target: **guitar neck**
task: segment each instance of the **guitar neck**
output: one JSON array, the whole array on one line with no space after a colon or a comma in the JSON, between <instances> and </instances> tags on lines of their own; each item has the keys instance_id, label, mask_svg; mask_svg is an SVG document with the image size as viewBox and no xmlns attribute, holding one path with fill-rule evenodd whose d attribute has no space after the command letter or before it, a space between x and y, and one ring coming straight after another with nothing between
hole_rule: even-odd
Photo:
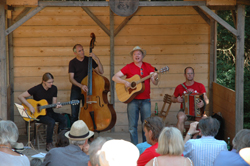
<instances>
[{"instance_id":1,"label":"guitar neck","mask_svg":"<svg viewBox=\"0 0 250 166\"><path fill-rule=\"evenodd\" d=\"M56 107L58 105L56 104L49 104L51 105L47 105L41 106L40 105L39 110L50 108ZM67 102L60 103L60 105L67 105L71 104L71 101Z\"/></svg>"},{"instance_id":2,"label":"guitar neck","mask_svg":"<svg viewBox=\"0 0 250 166\"><path fill-rule=\"evenodd\" d=\"M142 82L143 82L148 79L155 73L157 72L155 72L151 74L137 81L136 80L136 84L138 84Z\"/></svg>"}]
</instances>

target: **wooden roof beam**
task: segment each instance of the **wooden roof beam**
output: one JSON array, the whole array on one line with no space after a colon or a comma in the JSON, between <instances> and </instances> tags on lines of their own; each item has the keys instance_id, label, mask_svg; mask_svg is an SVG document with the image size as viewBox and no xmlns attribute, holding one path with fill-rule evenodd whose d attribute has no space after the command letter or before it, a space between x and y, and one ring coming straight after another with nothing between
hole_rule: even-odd
<instances>
[{"instance_id":1,"label":"wooden roof beam","mask_svg":"<svg viewBox=\"0 0 250 166\"><path fill-rule=\"evenodd\" d=\"M110 31L97 17L86 7L82 7L83 10L96 22L105 33L109 36L110 36Z\"/></svg>"},{"instance_id":2,"label":"wooden roof beam","mask_svg":"<svg viewBox=\"0 0 250 166\"><path fill-rule=\"evenodd\" d=\"M78 7L76 6L80 7L84 6L89 7L102 7L109 6L109 3L105 1L39 1L38 4L39 6L43 5L41 6L47 6L52 7L50 6L59 7L65 6L66 7Z\"/></svg>"},{"instance_id":3,"label":"wooden roof beam","mask_svg":"<svg viewBox=\"0 0 250 166\"><path fill-rule=\"evenodd\" d=\"M17 17L13 20L16 21L14 23L18 21L28 13L31 9L31 7L25 7L18 16L15 16Z\"/></svg>"},{"instance_id":4,"label":"wooden roof beam","mask_svg":"<svg viewBox=\"0 0 250 166\"><path fill-rule=\"evenodd\" d=\"M248 0L237 0L236 2L239 6L240 4L243 5L250 5L250 1Z\"/></svg>"},{"instance_id":5,"label":"wooden roof beam","mask_svg":"<svg viewBox=\"0 0 250 166\"><path fill-rule=\"evenodd\" d=\"M202 18L206 21L209 26L210 24L210 18L208 17L207 16L203 11L203 9L202 11L199 7L195 6L193 7Z\"/></svg>"},{"instance_id":6,"label":"wooden roof beam","mask_svg":"<svg viewBox=\"0 0 250 166\"><path fill-rule=\"evenodd\" d=\"M199 8L200 8L215 20L227 29L236 36L238 36L238 31L225 21L222 19L220 17L207 7L205 6L199 6Z\"/></svg>"},{"instance_id":7,"label":"wooden roof beam","mask_svg":"<svg viewBox=\"0 0 250 166\"><path fill-rule=\"evenodd\" d=\"M163 7L166 6L173 6L177 7L180 6L178 7L183 6L200 6L204 5L205 7L206 3L205 1L139 1L139 6L146 6L150 7L159 6Z\"/></svg>"},{"instance_id":8,"label":"wooden roof beam","mask_svg":"<svg viewBox=\"0 0 250 166\"><path fill-rule=\"evenodd\" d=\"M38 4L40 6L52 6L59 7L64 6L71 7L75 7L79 6L79 7L83 6L92 7L102 7L109 6L109 2L105 1L39 1ZM206 5L206 2L204 1L140 1L139 4L139 6L146 6L150 7L159 6L197 6Z\"/></svg>"},{"instance_id":9,"label":"wooden roof beam","mask_svg":"<svg viewBox=\"0 0 250 166\"><path fill-rule=\"evenodd\" d=\"M7 36L9 34L21 25L32 17L44 8L46 6L41 6L37 7L25 16L23 17L18 21L11 26L5 31L5 35Z\"/></svg>"}]
</instances>

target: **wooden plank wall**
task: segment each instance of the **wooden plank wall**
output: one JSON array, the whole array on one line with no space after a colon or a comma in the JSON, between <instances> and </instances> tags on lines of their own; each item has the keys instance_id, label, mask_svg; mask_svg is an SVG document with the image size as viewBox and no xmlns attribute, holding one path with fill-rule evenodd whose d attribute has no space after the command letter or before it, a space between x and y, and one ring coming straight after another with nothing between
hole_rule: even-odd
<instances>
[{"instance_id":1,"label":"wooden plank wall","mask_svg":"<svg viewBox=\"0 0 250 166\"><path fill-rule=\"evenodd\" d=\"M190 66L194 67L196 75L195 80L203 83L208 91L209 65L209 45L210 27L192 7L142 7L115 38L115 72L119 71L121 68L132 61L129 53L134 46L138 45L147 50L147 54L144 61L150 63L158 69L168 65L170 70L167 74L161 75L160 82L158 86L151 85L152 113L156 101L161 110L164 93L172 94L176 86L184 81L183 71L185 67ZM42 75L46 72L51 72L55 78L54 83L58 88L58 100L62 102L69 100L71 84L68 79L68 63L74 56L72 49L74 44L79 43L84 46L86 55L88 55L89 36L92 31L97 35L97 42L94 51L99 57L104 67L104 75L110 80L110 44L109 36L79 7L46 7L41 11L13 32L14 52L14 94L15 102L19 102L17 96L24 91L41 82ZM127 123L126 104L120 103L115 96L115 108L117 115L116 131L128 131ZM109 7L89 7L90 11L105 25L109 28ZM179 104L173 104L166 120L171 124L176 124L176 115L179 108ZM24 129L24 123L15 109L15 121L18 125L20 129ZM115 28L126 18L115 15ZM22 8L15 8L13 15L13 20L24 9ZM56 111L70 113L70 107L66 106Z\"/></svg>"},{"instance_id":2,"label":"wooden plank wall","mask_svg":"<svg viewBox=\"0 0 250 166\"><path fill-rule=\"evenodd\" d=\"M213 83L213 112L216 113L221 112L222 116L224 120L225 126L224 132L225 138L224 137L225 141L227 137L230 137L232 141L236 133L235 132L235 109L235 91L232 90L216 83Z\"/></svg>"}]
</instances>

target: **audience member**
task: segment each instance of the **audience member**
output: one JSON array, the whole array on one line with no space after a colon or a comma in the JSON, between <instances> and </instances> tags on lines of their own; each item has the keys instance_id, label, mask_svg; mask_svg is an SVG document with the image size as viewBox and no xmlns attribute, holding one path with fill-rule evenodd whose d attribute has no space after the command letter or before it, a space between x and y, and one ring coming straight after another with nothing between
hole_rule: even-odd
<instances>
[{"instance_id":1,"label":"audience member","mask_svg":"<svg viewBox=\"0 0 250 166\"><path fill-rule=\"evenodd\" d=\"M69 145L65 147L54 148L49 151L46 155L44 161L42 165L45 166L62 166L77 165L86 166L88 165L89 157L87 154L89 145L88 144L88 137L89 139L95 133L91 131L90 132L86 124L81 120L76 120L73 124L70 130L71 131L66 132L65 135L69 140L70 145Z\"/></svg>"},{"instance_id":2,"label":"audience member","mask_svg":"<svg viewBox=\"0 0 250 166\"><path fill-rule=\"evenodd\" d=\"M114 140L110 140L104 143L100 151L99 158L100 166L136 166L136 162L138 159L139 155L139 151L136 147L135 145L130 142L123 140L116 140L112 139Z\"/></svg>"},{"instance_id":3,"label":"audience member","mask_svg":"<svg viewBox=\"0 0 250 166\"><path fill-rule=\"evenodd\" d=\"M153 146L146 149L140 156L137 162L137 164L138 166L142 166L146 165L149 161L155 157L157 157L161 155L155 151L158 147L158 138L164 126L163 122L161 118L157 116L152 116L154 117L150 117L144 120L143 127L143 128L147 142L148 143Z\"/></svg>"},{"instance_id":4,"label":"audience member","mask_svg":"<svg viewBox=\"0 0 250 166\"><path fill-rule=\"evenodd\" d=\"M185 139L184 151L183 153L185 157L189 157L193 162L195 166L211 166L213 165L216 158L221 151L227 151L227 145L225 141L220 140L216 140L214 137L218 132L220 125L219 121L217 119L210 117L202 119L198 122L194 122L190 124L190 129L189 129ZM200 133L201 137L200 139L190 139L193 134L197 133L196 129L198 124L199 124Z\"/></svg>"},{"instance_id":5,"label":"audience member","mask_svg":"<svg viewBox=\"0 0 250 166\"><path fill-rule=\"evenodd\" d=\"M191 166L193 165L192 161L188 158L183 157L182 154L184 150L184 143L182 135L179 129L178 129L174 127L165 127L162 131L159 137L157 152L162 156L156 157L155 157L146 164L146 166L156 166L154 165L161 166L165 166L167 162L168 163L171 163L171 165L178 166Z\"/></svg>"},{"instance_id":6,"label":"audience member","mask_svg":"<svg viewBox=\"0 0 250 166\"><path fill-rule=\"evenodd\" d=\"M55 144L56 147L64 147L69 145L69 140L65 135L66 132L68 132L68 130L63 130L58 134L57 141Z\"/></svg>"},{"instance_id":7,"label":"audience member","mask_svg":"<svg viewBox=\"0 0 250 166\"><path fill-rule=\"evenodd\" d=\"M105 142L112 139L113 138L107 137L99 137L95 139L93 139L95 140L91 142L89 149L89 153L90 161L88 162L88 166L100 166L99 159L99 151L102 147Z\"/></svg>"},{"instance_id":8,"label":"audience member","mask_svg":"<svg viewBox=\"0 0 250 166\"><path fill-rule=\"evenodd\" d=\"M239 152L242 149L248 147L250 147L250 130L248 129L243 129L239 131L234 138L232 143L233 145L233 149L230 151L221 151L215 160L214 165L215 166L227 165L228 166L248 166L248 164L240 157Z\"/></svg>"},{"instance_id":9,"label":"audience member","mask_svg":"<svg viewBox=\"0 0 250 166\"><path fill-rule=\"evenodd\" d=\"M1 120L0 123L0 160L1 166L26 166L30 165L29 159L24 155L16 152L12 150L12 146L16 143L19 134L18 129L14 122L7 120Z\"/></svg>"},{"instance_id":10,"label":"audience member","mask_svg":"<svg viewBox=\"0 0 250 166\"><path fill-rule=\"evenodd\" d=\"M30 166L41 166L42 162L42 160L38 158L33 158L30 162Z\"/></svg>"}]
</instances>

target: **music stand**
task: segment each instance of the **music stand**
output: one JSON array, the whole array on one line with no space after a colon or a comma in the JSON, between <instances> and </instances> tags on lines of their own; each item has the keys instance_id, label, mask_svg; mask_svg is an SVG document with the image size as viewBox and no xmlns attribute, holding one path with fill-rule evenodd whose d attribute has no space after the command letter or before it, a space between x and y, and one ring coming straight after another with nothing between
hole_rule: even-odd
<instances>
[{"instance_id":1,"label":"music stand","mask_svg":"<svg viewBox=\"0 0 250 166\"><path fill-rule=\"evenodd\" d=\"M26 107L25 109L22 105L15 103L16 106L22 118L27 118L29 119L28 124L28 141L26 145L27 146L31 148L37 152L39 153L40 152L36 151L30 140L30 126L31 128L30 123L30 121L33 120L39 121L39 119L34 118L30 117L30 116L27 112Z\"/></svg>"}]
</instances>

